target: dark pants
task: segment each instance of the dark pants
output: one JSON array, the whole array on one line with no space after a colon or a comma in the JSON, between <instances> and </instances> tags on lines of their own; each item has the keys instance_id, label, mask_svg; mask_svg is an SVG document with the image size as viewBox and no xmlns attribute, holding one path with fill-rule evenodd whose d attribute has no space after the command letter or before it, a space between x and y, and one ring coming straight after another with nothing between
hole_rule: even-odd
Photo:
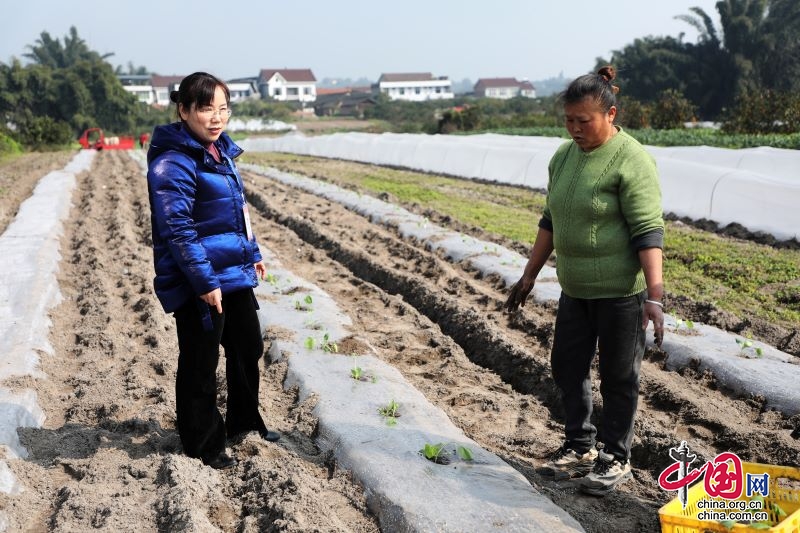
<instances>
[{"instance_id":1,"label":"dark pants","mask_svg":"<svg viewBox=\"0 0 800 533\"><path fill-rule=\"evenodd\" d=\"M175 312L179 347L179 355L176 384L177 426L185 454L208 461L224 451L226 438L250 430L267 431L258 409L259 375L258 361L263 354L264 346L261 329L256 311L256 301L251 289L224 295L222 299L223 314L210 307L213 331L204 331L200 311L206 304L198 299L192 299ZM225 348L227 388L228 395L225 421L217 407L217 389L216 374L220 344Z\"/></svg>"},{"instance_id":2,"label":"dark pants","mask_svg":"<svg viewBox=\"0 0 800 533\"><path fill-rule=\"evenodd\" d=\"M599 353L600 390L603 402L600 439L604 446L604 450L623 462L629 459L635 417L638 401L640 367L645 348L645 332L642 327L644 292L629 297L590 300L571 298L562 292L559 302L551 361L553 377L561 392L565 411L565 430L567 446L582 454L595 445L597 430L591 422L592 408L592 395L590 370L595 354Z\"/></svg>"}]
</instances>

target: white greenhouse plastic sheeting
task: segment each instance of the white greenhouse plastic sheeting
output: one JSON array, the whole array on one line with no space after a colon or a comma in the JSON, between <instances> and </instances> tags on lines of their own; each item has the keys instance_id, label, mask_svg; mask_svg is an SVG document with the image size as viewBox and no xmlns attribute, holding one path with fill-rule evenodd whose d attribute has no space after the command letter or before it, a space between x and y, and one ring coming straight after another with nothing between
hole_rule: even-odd
<instances>
[{"instance_id":1,"label":"white greenhouse plastic sheeting","mask_svg":"<svg viewBox=\"0 0 800 533\"><path fill-rule=\"evenodd\" d=\"M791 362L794 357L773 347L754 341L752 346L743 352L736 341L742 337L706 325L696 324L689 337L678 330L674 316L666 315L665 324L666 330L665 339L662 347L667 354L667 367L671 369L694 365L696 360L702 369L710 369L723 385L745 397L753 394L763 396L768 407L792 415L800 413L800 394L797 394L796 383L800 382L800 366ZM444 256L455 262L465 261L484 275L498 275L508 287L517 281L522 274L527 258L500 245L476 239L431 223L425 218L392 204L320 181L254 165L241 165L246 169L339 203L375 222L396 228L403 237L416 239L430 249L440 249ZM536 302L557 301L561 291L553 268L546 266L541 271L533 290L533 297ZM762 355L756 358L756 348L761 349ZM652 333L647 341L652 347Z\"/></svg>"},{"instance_id":2,"label":"white greenhouse plastic sheeting","mask_svg":"<svg viewBox=\"0 0 800 533\"><path fill-rule=\"evenodd\" d=\"M664 211L678 216L712 220L723 226L735 222L750 230L768 233L781 241L800 237L800 151L761 147L737 150L706 147L680 147L668 148L647 146L648 151L655 157L660 172ZM312 137L292 134L277 138L247 139L239 143L245 150L286 152L350 160L373 164L403 167L419 171L500 182L540 189L546 188L548 162L558 146L566 140L557 138L512 136L489 134L467 136L406 134L337 133L332 135Z\"/></svg>"},{"instance_id":3,"label":"white greenhouse plastic sheeting","mask_svg":"<svg viewBox=\"0 0 800 533\"><path fill-rule=\"evenodd\" d=\"M368 504L385 531L434 531L451 532L474 531L513 532L545 531L554 533L584 531L579 523L532 487L525 477L494 454L483 449L453 424L442 410L434 406L392 366L371 355L350 355L326 352L321 348L325 333L334 343L347 335L351 320L338 309L332 298L318 287L285 270L274 255L262 245L262 253L269 272L275 276L274 283L261 283L256 291L261 308L259 312L263 326L292 332L292 338L282 335L271 343L270 355L273 360L286 360L288 365L285 387L299 386L299 401L315 396L314 416L319 420L318 444L323 451L332 451L339 466L352 472L355 479L364 486ZM425 443L448 443L447 454L457 445L468 447L475 458L471 461L456 459L449 465L435 465L418 453ZM392 400L397 401L401 415L394 426L389 426L377 410ZM350 371L356 365L363 370L367 381L354 380ZM313 348L309 349L305 341L314 338ZM311 296L311 303L304 304L305 296Z\"/></svg>"},{"instance_id":4,"label":"white greenhouse plastic sheeting","mask_svg":"<svg viewBox=\"0 0 800 533\"><path fill-rule=\"evenodd\" d=\"M60 258L59 239L71 206L71 194L76 184L75 175L90 168L95 151L80 151L63 170L50 172L39 181L30 197L21 204L17 214L0 238L0 271L4 274L0 286L0 380L22 376L43 377L39 369L39 353L53 355L53 349L48 340L50 321L47 313L61 300L56 275ZM29 389L12 391L0 386L0 445L5 449L4 458L27 457L27 452L21 445L16 431L18 427L40 427L44 420L44 415L38 405L35 392ZM0 460L0 492L15 494L20 488L4 460Z\"/></svg>"},{"instance_id":5,"label":"white greenhouse plastic sheeting","mask_svg":"<svg viewBox=\"0 0 800 533\"><path fill-rule=\"evenodd\" d=\"M296 125L276 120L249 119L247 120L237 118L229 119L226 129L231 132L247 131L248 132L273 131L293 131L297 129Z\"/></svg>"}]
</instances>

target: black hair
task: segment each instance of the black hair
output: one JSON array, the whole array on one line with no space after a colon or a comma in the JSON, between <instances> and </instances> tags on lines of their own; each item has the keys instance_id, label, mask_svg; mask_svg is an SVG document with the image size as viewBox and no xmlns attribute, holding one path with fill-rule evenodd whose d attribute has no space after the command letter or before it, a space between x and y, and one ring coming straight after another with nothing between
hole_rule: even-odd
<instances>
[{"instance_id":1,"label":"black hair","mask_svg":"<svg viewBox=\"0 0 800 533\"><path fill-rule=\"evenodd\" d=\"M226 102L230 103L230 93L226 83L214 76L205 72L196 72L185 77L181 82L178 90L170 92L170 100L178 105L177 115L180 119L180 111L181 105L187 112L194 105L195 107L209 105L213 99L217 87L221 87L225 94Z\"/></svg>"},{"instance_id":2,"label":"black hair","mask_svg":"<svg viewBox=\"0 0 800 533\"><path fill-rule=\"evenodd\" d=\"M561 93L560 98L564 104L576 103L588 97L593 98L600 106L603 112L608 112L611 107L616 105L616 94L620 89L610 83L616 78L616 72L613 66L607 65L599 70L596 74L588 74L578 77L570 83L566 90Z\"/></svg>"}]
</instances>

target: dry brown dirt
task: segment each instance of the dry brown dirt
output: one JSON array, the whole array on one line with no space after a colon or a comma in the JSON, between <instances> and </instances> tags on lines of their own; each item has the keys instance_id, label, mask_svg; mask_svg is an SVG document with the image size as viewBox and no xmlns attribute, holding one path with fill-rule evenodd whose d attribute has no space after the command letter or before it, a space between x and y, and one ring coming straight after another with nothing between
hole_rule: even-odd
<instances>
[{"instance_id":1,"label":"dry brown dirt","mask_svg":"<svg viewBox=\"0 0 800 533\"><path fill-rule=\"evenodd\" d=\"M6 512L12 531L255 531L379 531L379 525L366 507L363 489L314 444L313 402L298 403L295 389L284 390L285 363L264 363L261 406L268 426L285 434L279 443L265 443L252 436L231 447L241 464L227 471L217 472L181 455L174 419L174 380L177 352L173 318L163 313L153 294L147 191L143 171L123 152L100 152L91 170L79 176L61 248L60 284L64 301L52 313L51 339L56 355L41 360L46 379L22 378L2 383L8 388L35 388L47 419L42 427L17 430L30 456L8 464L26 490L17 496L0 495L0 512ZM500 311L506 295L496 279L483 278L333 203L251 173L244 173L255 229L261 243L274 251L286 268L327 290L353 321L354 338L340 343L342 351L363 351L372 346L379 357L392 364L475 441L513 465L539 490L575 517L588 532L659 532L657 509L673 496L660 490L655 479L671 462L667 450L685 439L702 461L728 450L749 461L799 466L800 442L790 435L798 421L764 409L760 398L737 398L718 388L712 375L663 370L660 353L650 351L643 365L641 398L633 447L634 479L603 499L580 495L573 481L555 482L536 473L535 467L560 444L563 429L560 403L548 371L554 307L529 305L514 319ZM13 172L44 176L45 168L34 156ZM15 213L22 194L0 196L0 212ZM219 403L224 410L225 392L223 384ZM602 408L597 390L596 411Z\"/></svg>"}]
</instances>

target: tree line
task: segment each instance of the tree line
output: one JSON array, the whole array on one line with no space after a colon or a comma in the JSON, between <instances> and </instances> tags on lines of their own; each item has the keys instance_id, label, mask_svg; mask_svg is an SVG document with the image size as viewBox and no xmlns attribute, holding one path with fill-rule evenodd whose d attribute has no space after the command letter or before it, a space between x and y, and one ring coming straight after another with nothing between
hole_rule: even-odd
<instances>
[{"instance_id":1,"label":"tree line","mask_svg":"<svg viewBox=\"0 0 800 533\"><path fill-rule=\"evenodd\" d=\"M130 134L138 130L147 131L156 124L165 121L165 112L140 104L134 96L124 90L107 58L113 54L101 55L91 49L72 26L62 41L44 31L23 56L31 62L24 66L20 59L14 58L8 64L0 62L0 135L31 148L63 146L75 140L80 132L90 127L100 127L114 134Z\"/></svg>"},{"instance_id":2,"label":"tree line","mask_svg":"<svg viewBox=\"0 0 800 533\"><path fill-rule=\"evenodd\" d=\"M672 106L674 114L684 120L693 118L723 122L728 130L748 133L793 132L800 130L800 30L800 3L796 0L720 0L715 5L720 23L700 7L691 8L690 13L675 16L699 32L697 42L685 42L682 34L677 37L643 37L612 53L610 58L597 58L596 67L611 63L617 68L624 112L625 103L634 116L632 122L644 126L661 124L648 124L648 115L657 106Z\"/></svg>"},{"instance_id":3,"label":"tree line","mask_svg":"<svg viewBox=\"0 0 800 533\"><path fill-rule=\"evenodd\" d=\"M622 87L619 122L630 128L675 128L690 120L720 121L728 131L751 133L784 133L800 131L800 3L796 0L720 0L715 4L719 22L699 7L676 16L700 32L696 42L684 42L684 35L640 38L605 58L596 58L596 69L609 62L619 70L617 83ZM124 89L117 77L122 68L113 69L107 60L111 55L92 51L73 26L62 41L44 31L24 55L28 65L13 57L9 63L0 63L0 142L17 142L30 148L68 144L85 128L97 126L117 135L151 130L155 124L170 121L169 112L140 103ZM389 121L402 131L452 132L494 128L559 126L561 109L555 98L542 98L529 102L519 98L509 102L460 98L446 104L439 102L417 103L393 102L379 94L367 117ZM147 68L128 65L132 73L147 74Z\"/></svg>"},{"instance_id":4,"label":"tree line","mask_svg":"<svg viewBox=\"0 0 800 533\"><path fill-rule=\"evenodd\" d=\"M684 35L639 38L607 58L597 57L593 71L608 63L614 65L619 73L615 82L620 88L618 123L630 129L681 129L686 122L710 121L720 123L725 133L758 134L782 134L800 132L800 2L796 0L720 0L715 5L719 22L698 6L675 16L699 32L696 42L684 42ZM433 116L432 111L423 106L381 99L367 114L372 117L390 120L401 130L446 133L454 131L513 130L561 126L561 111L557 98L538 98L538 104L457 98L452 108Z\"/></svg>"}]
</instances>

